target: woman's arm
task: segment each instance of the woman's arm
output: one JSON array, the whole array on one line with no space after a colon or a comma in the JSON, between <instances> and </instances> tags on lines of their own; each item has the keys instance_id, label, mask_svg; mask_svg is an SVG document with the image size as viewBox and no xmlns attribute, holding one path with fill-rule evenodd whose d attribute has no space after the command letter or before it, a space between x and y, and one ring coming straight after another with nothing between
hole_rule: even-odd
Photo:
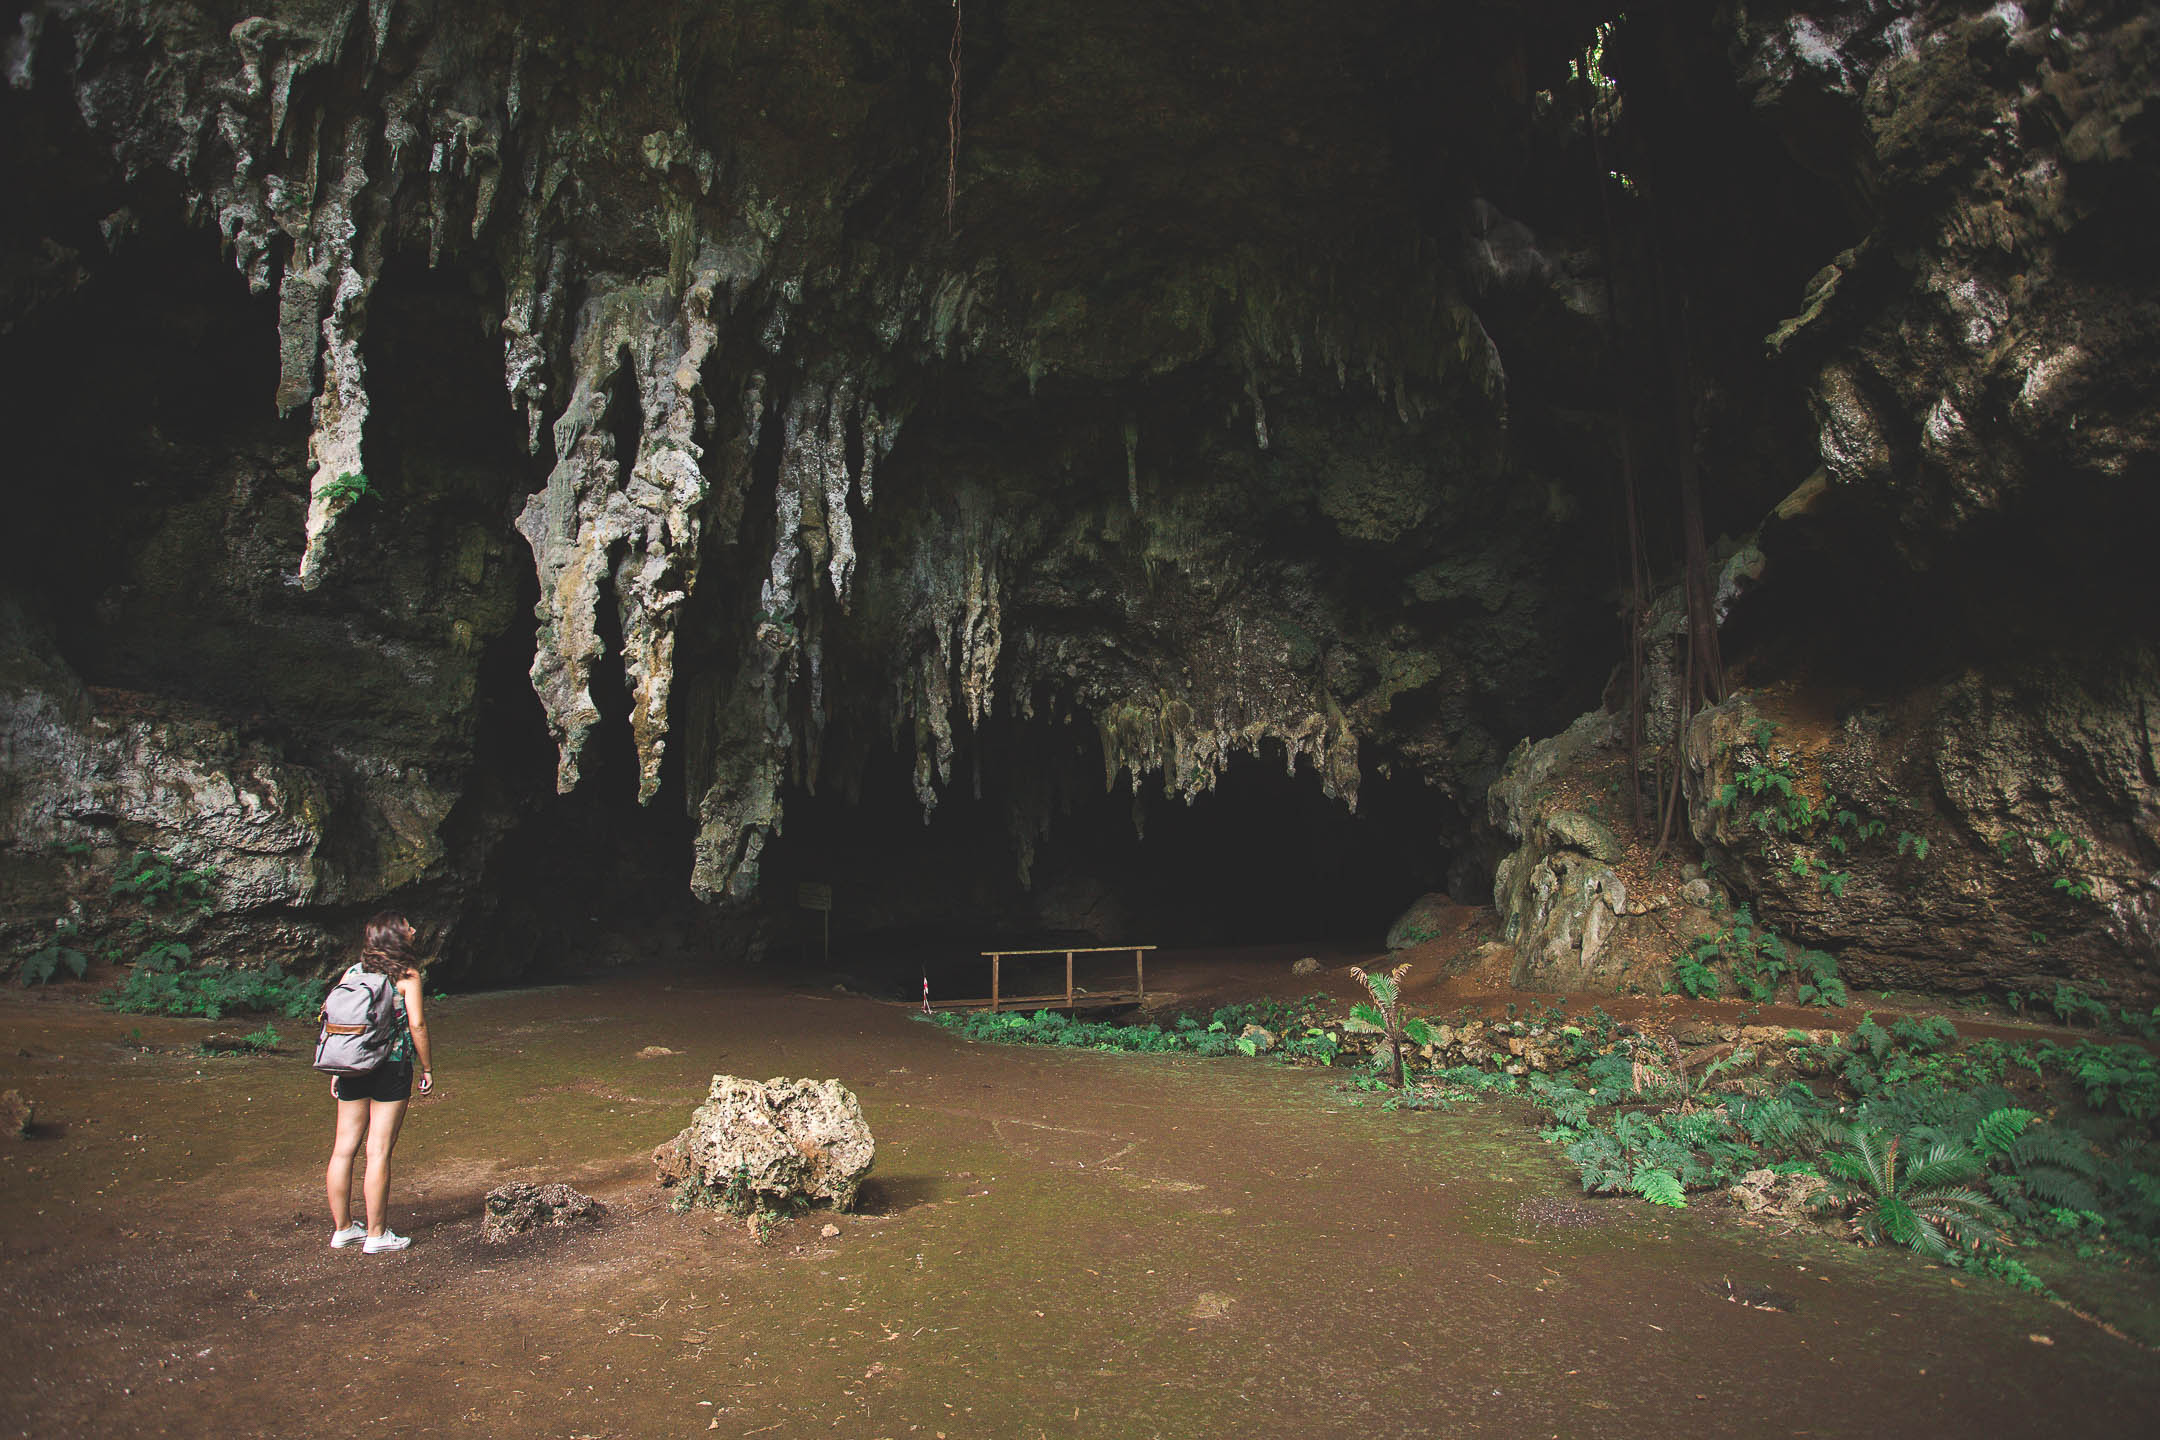
<instances>
[{"instance_id":1,"label":"woman's arm","mask_svg":"<svg viewBox=\"0 0 2160 1440\"><path fill-rule=\"evenodd\" d=\"M405 1003L408 1024L416 1054L420 1078L419 1089L424 1094L432 1088L431 1048L423 1010L424 977L419 970L409 972L397 982Z\"/></svg>"}]
</instances>

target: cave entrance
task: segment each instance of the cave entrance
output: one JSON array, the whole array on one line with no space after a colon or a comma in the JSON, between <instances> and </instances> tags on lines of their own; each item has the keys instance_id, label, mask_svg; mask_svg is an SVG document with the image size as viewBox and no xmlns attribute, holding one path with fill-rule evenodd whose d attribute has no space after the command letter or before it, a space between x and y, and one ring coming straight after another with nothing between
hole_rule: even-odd
<instances>
[{"instance_id":1,"label":"cave entrance","mask_svg":"<svg viewBox=\"0 0 2160 1440\"><path fill-rule=\"evenodd\" d=\"M1365 773L1358 813L1327 797L1309 764L1288 770L1281 746L1233 760L1212 791L1191 802L1162 795L1159 778L1143 779L1137 799L1128 772L1105 790L1100 741L1086 718L1060 727L991 721L962 749L926 823L916 792L913 757L890 747L873 753L852 785L786 791L784 830L764 849L758 891L770 959L839 975L873 993L913 999L927 977L937 998L989 993L984 949L1149 944L1170 947L1230 947L1327 942L1376 950L1389 924L1416 896L1442 886L1460 816L1428 786ZM1014 992L1062 988L1063 956L1050 956L1007 976ZM1130 952L1094 957L1105 983L1132 984ZM830 886L830 913L802 906L802 886ZM829 922L831 964L824 966L823 937Z\"/></svg>"}]
</instances>

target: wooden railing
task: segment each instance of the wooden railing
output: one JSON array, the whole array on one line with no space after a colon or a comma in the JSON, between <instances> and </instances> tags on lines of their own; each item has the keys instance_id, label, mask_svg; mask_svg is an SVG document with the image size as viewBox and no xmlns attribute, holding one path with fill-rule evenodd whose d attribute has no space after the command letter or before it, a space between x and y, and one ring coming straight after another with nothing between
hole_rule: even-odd
<instances>
[{"instance_id":1,"label":"wooden railing","mask_svg":"<svg viewBox=\"0 0 2160 1440\"><path fill-rule=\"evenodd\" d=\"M994 1013L1006 1009L1077 1009L1083 1006L1102 1007L1143 1003L1145 998L1144 954L1158 947L1151 945L1130 945L985 951L980 953L991 962L991 993L986 1001L979 998L930 1002L931 1010L987 1008ZM1063 954L1065 961L1065 984L1062 996L1057 993L1007 996L1002 993L1002 963L1006 958ZM1131 990L1120 989L1080 991L1075 986L1075 957L1081 955L1128 953L1134 955L1135 985Z\"/></svg>"}]
</instances>

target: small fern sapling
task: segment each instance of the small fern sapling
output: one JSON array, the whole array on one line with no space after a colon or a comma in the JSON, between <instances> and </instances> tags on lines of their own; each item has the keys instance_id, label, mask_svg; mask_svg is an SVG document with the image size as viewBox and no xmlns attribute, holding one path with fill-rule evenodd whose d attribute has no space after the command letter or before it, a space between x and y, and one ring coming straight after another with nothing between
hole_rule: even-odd
<instances>
[{"instance_id":1,"label":"small fern sapling","mask_svg":"<svg viewBox=\"0 0 2160 1440\"><path fill-rule=\"evenodd\" d=\"M1949 1262L1960 1252L1990 1247L1998 1232L2010 1222L2004 1210L1969 1183L1981 1179L1984 1162L1967 1148L1945 1142L1933 1145L1915 1161L1900 1155L1901 1139L1872 1128L1856 1128L1851 1132L1852 1151L1826 1152L1821 1161L1846 1199L1858 1203L1852 1224L1862 1243L1875 1246L1887 1240L1904 1245L1938 1262Z\"/></svg>"},{"instance_id":2,"label":"small fern sapling","mask_svg":"<svg viewBox=\"0 0 2160 1440\"><path fill-rule=\"evenodd\" d=\"M364 472L345 472L322 484L319 492L329 506L335 509L342 509L374 493L369 479Z\"/></svg>"},{"instance_id":3,"label":"small fern sapling","mask_svg":"<svg viewBox=\"0 0 2160 1440\"><path fill-rule=\"evenodd\" d=\"M1406 962L1385 973L1369 973L1359 967L1350 966L1350 974L1364 985L1371 997L1371 1003L1361 1002L1353 1007L1349 1029L1382 1035L1390 1047L1392 1084L1398 1091L1406 1085L1403 1051L1405 1045L1428 1045L1435 1037L1428 1023L1418 1018L1403 1019L1400 1010L1401 981L1412 965Z\"/></svg>"}]
</instances>

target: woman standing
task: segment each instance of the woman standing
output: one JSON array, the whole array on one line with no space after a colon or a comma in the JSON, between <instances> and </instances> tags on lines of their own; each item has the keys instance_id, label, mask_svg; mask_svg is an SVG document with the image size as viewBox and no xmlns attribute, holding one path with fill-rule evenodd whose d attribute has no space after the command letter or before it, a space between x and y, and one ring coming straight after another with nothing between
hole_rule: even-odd
<instances>
[{"instance_id":1,"label":"woman standing","mask_svg":"<svg viewBox=\"0 0 2160 1440\"><path fill-rule=\"evenodd\" d=\"M327 1195L335 1230L330 1242L335 1249L363 1241L365 1254L402 1250L412 1242L388 1229L386 1211L392 1154L414 1086L414 1065L417 1058L421 1094L432 1089L431 1053L423 1010L423 983L420 963L411 950L417 932L402 914L383 911L365 923L361 958L348 974L362 969L388 978L395 987L394 1003L399 1033L382 1064L364 1073L338 1076L331 1085L338 1104L334 1143L326 1174ZM364 1140L367 1154L363 1185L366 1225L352 1221L350 1193L354 1160Z\"/></svg>"}]
</instances>

